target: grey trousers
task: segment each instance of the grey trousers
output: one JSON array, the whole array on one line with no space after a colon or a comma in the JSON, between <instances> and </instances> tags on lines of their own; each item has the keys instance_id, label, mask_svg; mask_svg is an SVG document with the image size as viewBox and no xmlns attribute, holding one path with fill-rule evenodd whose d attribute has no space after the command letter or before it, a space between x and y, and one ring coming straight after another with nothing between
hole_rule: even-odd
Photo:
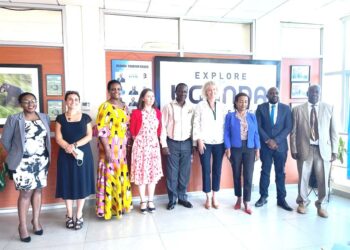
<instances>
[{"instance_id":1,"label":"grey trousers","mask_svg":"<svg viewBox=\"0 0 350 250\"><path fill-rule=\"evenodd\" d=\"M170 155L167 156L166 177L167 188L168 194L169 202L176 202L177 199L187 200L187 188L189 181L191 169L192 142L191 138L184 141L177 141L167 138L167 142Z\"/></svg>"},{"instance_id":2,"label":"grey trousers","mask_svg":"<svg viewBox=\"0 0 350 250\"><path fill-rule=\"evenodd\" d=\"M329 180L330 162L323 160L320 154L319 147L310 145L309 154L305 161L298 160L297 162L299 178L298 185L298 196L296 202L299 204L305 204L305 205L309 203L308 194L309 196L309 181L312 170L313 167L315 172L317 182L318 194L318 199L315 203L316 207L320 208L325 206L328 202L327 198L328 196L329 188L328 190Z\"/></svg>"}]
</instances>

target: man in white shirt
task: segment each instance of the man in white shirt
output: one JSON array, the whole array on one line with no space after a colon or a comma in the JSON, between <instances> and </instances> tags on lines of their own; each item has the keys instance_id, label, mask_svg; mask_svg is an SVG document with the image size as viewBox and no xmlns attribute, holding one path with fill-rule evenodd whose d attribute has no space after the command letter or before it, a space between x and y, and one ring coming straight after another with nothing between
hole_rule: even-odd
<instances>
[{"instance_id":1,"label":"man in white shirt","mask_svg":"<svg viewBox=\"0 0 350 250\"><path fill-rule=\"evenodd\" d=\"M161 136L162 154L167 156L167 165L166 169L167 187L169 202L167 206L168 211L174 209L176 202L181 205L188 208L193 208L192 204L188 201L186 192L190 176L192 148L192 123L194 112L192 105L186 101L188 90L186 83L179 83L176 87L175 91L176 95L175 99L164 107L162 111L163 126Z\"/></svg>"}]
</instances>

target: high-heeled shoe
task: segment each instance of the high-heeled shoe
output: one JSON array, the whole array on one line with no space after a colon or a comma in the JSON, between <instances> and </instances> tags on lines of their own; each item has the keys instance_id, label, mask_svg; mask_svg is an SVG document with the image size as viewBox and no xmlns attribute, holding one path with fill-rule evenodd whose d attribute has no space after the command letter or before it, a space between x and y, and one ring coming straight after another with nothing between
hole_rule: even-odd
<instances>
[{"instance_id":1,"label":"high-heeled shoe","mask_svg":"<svg viewBox=\"0 0 350 250\"><path fill-rule=\"evenodd\" d=\"M239 201L238 200L234 206L234 209L237 210L241 209L241 202Z\"/></svg>"},{"instance_id":2,"label":"high-heeled shoe","mask_svg":"<svg viewBox=\"0 0 350 250\"><path fill-rule=\"evenodd\" d=\"M148 203L145 201L144 202L140 202L140 209L141 213L146 214L147 210L147 206L143 207L143 203L144 204Z\"/></svg>"},{"instance_id":3,"label":"high-heeled shoe","mask_svg":"<svg viewBox=\"0 0 350 250\"><path fill-rule=\"evenodd\" d=\"M216 209L220 208L219 207L219 203L215 202L214 198L212 198L212 206Z\"/></svg>"},{"instance_id":4,"label":"high-heeled shoe","mask_svg":"<svg viewBox=\"0 0 350 250\"><path fill-rule=\"evenodd\" d=\"M40 235L38 236L43 235L43 229L35 230L33 222L33 219L31 222L33 226L33 230L35 235Z\"/></svg>"},{"instance_id":5,"label":"high-heeled shoe","mask_svg":"<svg viewBox=\"0 0 350 250\"><path fill-rule=\"evenodd\" d=\"M204 206L206 209L210 209L211 208L211 204L209 199L207 199Z\"/></svg>"},{"instance_id":6,"label":"high-heeled shoe","mask_svg":"<svg viewBox=\"0 0 350 250\"><path fill-rule=\"evenodd\" d=\"M244 208L245 206L244 211L244 212L250 215L252 214L252 210L251 209L245 201L244 203Z\"/></svg>"},{"instance_id":7,"label":"high-heeled shoe","mask_svg":"<svg viewBox=\"0 0 350 250\"><path fill-rule=\"evenodd\" d=\"M23 238L21 237L20 228L18 227L19 236L21 241L24 242L29 243L31 241L31 237L29 236Z\"/></svg>"},{"instance_id":8,"label":"high-heeled shoe","mask_svg":"<svg viewBox=\"0 0 350 250\"><path fill-rule=\"evenodd\" d=\"M246 208L245 207L244 212L250 215L252 214L252 210L250 208Z\"/></svg>"},{"instance_id":9,"label":"high-heeled shoe","mask_svg":"<svg viewBox=\"0 0 350 250\"><path fill-rule=\"evenodd\" d=\"M152 213L156 210L156 206L155 208L153 201L148 201L147 204L147 210L151 213ZM150 206L151 203L152 206Z\"/></svg>"}]
</instances>

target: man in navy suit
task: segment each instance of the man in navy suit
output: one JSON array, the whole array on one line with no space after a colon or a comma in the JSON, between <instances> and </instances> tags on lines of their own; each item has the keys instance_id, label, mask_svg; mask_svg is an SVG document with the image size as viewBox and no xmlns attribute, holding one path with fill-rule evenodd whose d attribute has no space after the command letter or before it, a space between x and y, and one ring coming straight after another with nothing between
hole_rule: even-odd
<instances>
[{"instance_id":1,"label":"man in navy suit","mask_svg":"<svg viewBox=\"0 0 350 250\"><path fill-rule=\"evenodd\" d=\"M258 105L256 112L259 134L261 143L260 158L262 162L262 166L259 186L261 198L256 202L255 206L260 207L267 203L268 189L270 182L270 175L272 164L274 162L276 179L277 197L277 205L282 208L288 211L292 211L293 210L288 204L285 199L286 195L285 182L285 164L287 157L288 148L287 137L292 129L292 116L290 108L286 105L279 102L279 92L277 88L273 87L268 90L267 96L268 102Z\"/></svg>"}]
</instances>

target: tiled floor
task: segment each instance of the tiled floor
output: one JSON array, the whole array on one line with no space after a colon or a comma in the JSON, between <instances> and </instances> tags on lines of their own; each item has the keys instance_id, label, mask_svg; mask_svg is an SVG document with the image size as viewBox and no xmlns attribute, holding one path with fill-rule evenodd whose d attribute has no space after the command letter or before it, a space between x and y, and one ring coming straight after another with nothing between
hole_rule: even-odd
<instances>
[{"instance_id":1,"label":"tiled floor","mask_svg":"<svg viewBox=\"0 0 350 250\"><path fill-rule=\"evenodd\" d=\"M332 194L328 210L330 216L327 220L317 216L315 207L310 204L307 215L301 215L295 212L287 212L277 207L274 193L270 194L269 202L263 208L254 208L251 216L246 214L242 211L235 211L232 207L234 203L233 190L223 190L219 192L220 209L207 210L203 207L204 197L202 193L190 193L190 200L195 208L189 209L177 205L173 211L166 210L167 198L163 196L156 199L157 212L144 215L138 212L138 207L136 203L135 209L120 220L105 221L95 217L93 200L85 208L85 221L84 228L79 231L65 229L64 223L65 209L51 209L42 211L42 224L44 228L44 236L31 235L33 240L29 243L20 243L17 231L17 213L0 214L0 249L54 249L75 250L84 249L88 250L107 249L129 250L143 249L190 250L255 249L279 250L284 249L350 249L350 200ZM296 208L295 200L297 191L296 185L288 185L288 203ZM252 197L254 203L259 197L258 192L254 191ZM275 187L270 187L271 192ZM315 200L314 194L311 199Z\"/></svg>"}]
</instances>

